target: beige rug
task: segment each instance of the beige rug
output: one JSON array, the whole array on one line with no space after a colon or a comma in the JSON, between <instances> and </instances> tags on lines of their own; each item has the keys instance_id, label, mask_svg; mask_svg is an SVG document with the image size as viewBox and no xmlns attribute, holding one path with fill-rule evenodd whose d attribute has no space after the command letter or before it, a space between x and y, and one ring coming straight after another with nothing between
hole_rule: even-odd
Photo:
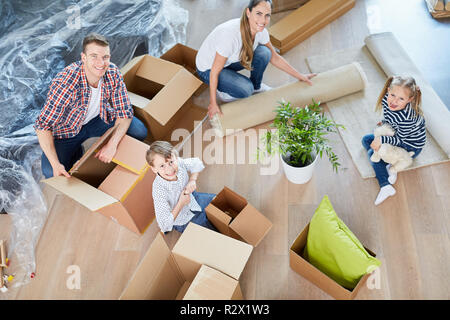
<instances>
[{"instance_id":1,"label":"beige rug","mask_svg":"<svg viewBox=\"0 0 450 320\"><path fill-rule=\"evenodd\" d=\"M329 54L309 57L306 60L311 72L321 72L341 66L356 61L360 63L367 76L368 84L364 91L352 94L326 103L335 122L345 125L346 130L339 129L342 138L358 170L363 178L376 177L370 164L366 151L361 144L361 140L364 135L372 132L377 123L382 119L382 115L375 112L375 104L379 94L382 89L387 78L385 74L374 59L366 46L338 51ZM437 163L449 161L449 159L445 153L427 131L427 143L419 156L415 158L412 166L405 170L409 170Z\"/></svg>"}]
</instances>

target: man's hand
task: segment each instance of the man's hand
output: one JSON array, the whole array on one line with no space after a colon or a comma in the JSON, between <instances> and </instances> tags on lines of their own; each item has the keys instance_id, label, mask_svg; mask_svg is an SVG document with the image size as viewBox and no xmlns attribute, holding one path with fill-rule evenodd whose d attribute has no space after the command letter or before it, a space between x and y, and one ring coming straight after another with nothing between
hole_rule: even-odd
<instances>
[{"instance_id":1,"label":"man's hand","mask_svg":"<svg viewBox=\"0 0 450 320\"><path fill-rule=\"evenodd\" d=\"M97 153L95 156L96 158L105 163L110 163L114 156L117 150L117 146L116 146L113 144L107 143L109 144L104 145Z\"/></svg>"},{"instance_id":2,"label":"man's hand","mask_svg":"<svg viewBox=\"0 0 450 320\"><path fill-rule=\"evenodd\" d=\"M60 164L62 163L55 164L57 165L52 166L53 170L53 175L54 177L59 176L64 176L68 178L70 178L71 177L67 171L65 169L64 165Z\"/></svg>"},{"instance_id":3,"label":"man's hand","mask_svg":"<svg viewBox=\"0 0 450 320\"><path fill-rule=\"evenodd\" d=\"M184 192L189 194L195 191L196 189L196 184L195 180L190 180L187 185L186 184L185 190Z\"/></svg>"},{"instance_id":4,"label":"man's hand","mask_svg":"<svg viewBox=\"0 0 450 320\"><path fill-rule=\"evenodd\" d=\"M370 146L374 151L378 151L379 147L380 149L381 143L381 139L382 138L378 137L376 138L372 141L372 142Z\"/></svg>"}]
</instances>

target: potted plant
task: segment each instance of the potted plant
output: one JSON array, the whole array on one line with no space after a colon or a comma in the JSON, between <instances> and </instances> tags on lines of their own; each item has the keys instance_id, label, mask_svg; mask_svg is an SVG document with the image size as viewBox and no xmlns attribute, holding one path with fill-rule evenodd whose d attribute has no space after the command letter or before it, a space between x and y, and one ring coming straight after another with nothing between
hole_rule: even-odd
<instances>
[{"instance_id":1,"label":"potted plant","mask_svg":"<svg viewBox=\"0 0 450 320\"><path fill-rule=\"evenodd\" d=\"M336 155L329 144L326 135L331 132L337 133L339 127L344 128L344 126L337 124L333 121L328 119L323 113L320 107L320 103L316 103L313 99L313 103L308 105L303 108L299 107L294 107L288 102L279 102L279 106L275 109L276 115L274 122L270 125L277 130L270 130L262 138L265 153L260 149L258 149L258 158L266 153L269 155L279 153L282 160L284 172L289 181L298 184L306 183L310 180L318 157L322 158L323 152L325 152L336 173L340 164Z\"/></svg>"}]
</instances>

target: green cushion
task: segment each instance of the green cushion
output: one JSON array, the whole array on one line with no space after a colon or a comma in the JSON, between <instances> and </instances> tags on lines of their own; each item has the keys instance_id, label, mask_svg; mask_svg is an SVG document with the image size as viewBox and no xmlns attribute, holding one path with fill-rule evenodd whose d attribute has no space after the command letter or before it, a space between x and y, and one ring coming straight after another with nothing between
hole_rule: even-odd
<instances>
[{"instance_id":1,"label":"green cushion","mask_svg":"<svg viewBox=\"0 0 450 320\"><path fill-rule=\"evenodd\" d=\"M345 288L353 290L362 276L373 271L382 263L379 260L371 256L356 237L339 218L333 208L327 196L324 196L312 219L311 219L304 256L310 263Z\"/></svg>"}]
</instances>

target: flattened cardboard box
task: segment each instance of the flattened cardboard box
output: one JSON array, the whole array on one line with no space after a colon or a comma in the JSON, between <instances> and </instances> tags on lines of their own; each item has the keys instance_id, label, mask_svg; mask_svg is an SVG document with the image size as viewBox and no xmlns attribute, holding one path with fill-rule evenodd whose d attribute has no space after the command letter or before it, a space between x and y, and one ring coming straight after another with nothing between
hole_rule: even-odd
<instances>
[{"instance_id":1,"label":"flattened cardboard box","mask_svg":"<svg viewBox=\"0 0 450 320\"><path fill-rule=\"evenodd\" d=\"M370 274L364 275L353 290L349 290L343 287L318 269L303 258L303 252L306 245L309 228L309 223L300 234L291 246L289 254L290 258L290 267L296 272L336 299L343 300L349 300L354 299L362 287L366 284L367 280L370 276ZM366 248L365 248L369 254L375 257L375 253Z\"/></svg>"},{"instance_id":2,"label":"flattened cardboard box","mask_svg":"<svg viewBox=\"0 0 450 320\"><path fill-rule=\"evenodd\" d=\"M286 52L313 34L351 9L355 4L356 0L309 0L309 1L270 27L269 30L271 42L275 47L279 49L281 54Z\"/></svg>"},{"instance_id":3,"label":"flattened cardboard box","mask_svg":"<svg viewBox=\"0 0 450 320\"><path fill-rule=\"evenodd\" d=\"M148 55L143 55L134 58L125 65L121 70L134 111L136 117L140 119L146 126L149 133L146 140L152 141L157 140L163 140L171 142L175 145L180 141L172 141L172 133L177 129L185 129L190 133L194 130L195 121L202 121L205 117L208 110L194 105L192 101L192 96L203 83L190 72L180 65L166 60ZM173 53L172 58L178 58ZM170 56L168 52L166 58ZM182 55L184 51L180 50ZM188 54L192 55L192 51Z\"/></svg>"},{"instance_id":4,"label":"flattened cardboard box","mask_svg":"<svg viewBox=\"0 0 450 320\"><path fill-rule=\"evenodd\" d=\"M289 10L296 9L308 1L309 0L273 0L272 3L272 14L273 14Z\"/></svg>"},{"instance_id":5,"label":"flattened cardboard box","mask_svg":"<svg viewBox=\"0 0 450 320\"><path fill-rule=\"evenodd\" d=\"M244 198L227 187L222 189L205 209L208 218L215 227L223 234L248 243L256 247L271 229L272 223Z\"/></svg>"},{"instance_id":6,"label":"flattened cardboard box","mask_svg":"<svg viewBox=\"0 0 450 320\"><path fill-rule=\"evenodd\" d=\"M146 162L145 157L148 145L129 136L125 135L118 145L116 153L111 163L104 163L95 157L96 152L108 142L116 127L110 129L91 146L69 172L71 175L70 179L59 175L42 181L68 196L94 212L98 212L136 233L144 233L146 229L154 219L154 207L152 197L152 186L155 175Z\"/></svg>"},{"instance_id":7,"label":"flattened cardboard box","mask_svg":"<svg viewBox=\"0 0 450 320\"><path fill-rule=\"evenodd\" d=\"M157 300L190 299L243 299L239 283L239 278L249 258L253 248L249 245L192 223L187 226L171 253L160 232L156 237L122 293L119 299L153 299Z\"/></svg>"}]
</instances>

